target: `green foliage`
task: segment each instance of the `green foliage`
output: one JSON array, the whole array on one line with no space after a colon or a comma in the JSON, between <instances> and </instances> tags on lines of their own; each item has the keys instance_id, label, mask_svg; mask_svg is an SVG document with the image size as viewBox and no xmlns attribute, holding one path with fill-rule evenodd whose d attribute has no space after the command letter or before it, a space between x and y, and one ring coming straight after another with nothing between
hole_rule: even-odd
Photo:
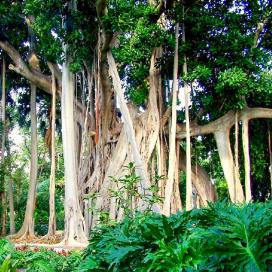
<instances>
[{"instance_id":1,"label":"green foliage","mask_svg":"<svg viewBox=\"0 0 272 272\"><path fill-rule=\"evenodd\" d=\"M189 74L187 78L182 78L186 81L194 82L192 81L196 80L199 80L203 82L207 82L209 79L212 73L211 69L210 68L205 66L206 65L199 65L195 67L193 71Z\"/></svg>"},{"instance_id":2,"label":"green foliage","mask_svg":"<svg viewBox=\"0 0 272 272\"><path fill-rule=\"evenodd\" d=\"M116 189L110 189L111 197L116 198L118 204L119 202L119 207L123 209L126 216L133 216L137 210L133 205L136 199L143 201L147 204L146 211L148 212L152 210L153 204L161 202L162 200L158 195L158 190L159 190L157 185L153 185L146 189L152 193L152 195L147 194L144 190L143 194L139 193L140 187L141 179L136 173L136 168L135 164L131 162L125 167L128 172L125 176L118 179L111 177L109 178L116 184ZM162 177L155 177L156 184Z\"/></svg>"},{"instance_id":3,"label":"green foliage","mask_svg":"<svg viewBox=\"0 0 272 272\"><path fill-rule=\"evenodd\" d=\"M157 185L158 181L163 178L161 176L157 176L153 177L155 183L148 188L141 192L140 188L141 184L141 178L137 175L136 171L136 167L134 163L131 162L126 166L123 167L128 171L124 176L117 179L111 176L108 178L114 183L113 189L109 189L110 197L115 198L116 203L118 208L120 208L124 211L124 215L128 217L132 218L139 212L137 207L135 205L135 200L142 201L146 204L145 212L148 213L151 211L154 204L162 202L162 198L158 194L159 189ZM100 210L94 204L89 210L98 215L100 224L115 224L115 222L110 220L108 211ZM94 193L87 196L93 200L97 198L98 194Z\"/></svg>"},{"instance_id":4,"label":"green foliage","mask_svg":"<svg viewBox=\"0 0 272 272\"><path fill-rule=\"evenodd\" d=\"M118 39L119 40L118 47L112 49L116 59L120 65L120 71L121 79L126 81L125 87L127 96L137 105L141 105L145 104L148 94L148 80L150 60L153 48L157 47L166 42L169 38L167 31L156 22L157 14L156 8L145 1L130 1L115 0L110 2L108 13L102 19L107 31L114 33L119 32Z\"/></svg>"},{"instance_id":5,"label":"green foliage","mask_svg":"<svg viewBox=\"0 0 272 272\"><path fill-rule=\"evenodd\" d=\"M168 218L158 214L138 214L134 219L127 217L121 222L114 226L101 226L92 233L89 245L84 254L83 261L80 265L80 271L189 271L268 271L272 270L271 245L271 230L272 218L271 211L272 207L271 202L242 205L231 205L224 203L211 204L206 208L189 212L179 213Z\"/></svg>"},{"instance_id":6,"label":"green foliage","mask_svg":"<svg viewBox=\"0 0 272 272\"><path fill-rule=\"evenodd\" d=\"M5 240L0 240L0 272L8 272L17 271L17 269L26 269L26 271L52 272L56 271L57 272L62 271L64 272L75 271L78 265L81 258L81 253L76 251L68 254L59 254L55 252L50 250L40 249L35 248L34 250L30 250L24 247L23 248L15 249L14 246Z\"/></svg>"},{"instance_id":7,"label":"green foliage","mask_svg":"<svg viewBox=\"0 0 272 272\"><path fill-rule=\"evenodd\" d=\"M202 253L207 266L212 271L216 271L216 269L221 269L224 271L269 271L272 265L271 250L271 236L272 232L270 227L272 222L271 210L272 206L270 201L266 204L260 203L253 204L253 203L243 206L238 206L219 203L211 205L209 209L203 209L201 216L205 219L204 224L200 221L199 226L196 230L194 235L203 241Z\"/></svg>"}]
</instances>

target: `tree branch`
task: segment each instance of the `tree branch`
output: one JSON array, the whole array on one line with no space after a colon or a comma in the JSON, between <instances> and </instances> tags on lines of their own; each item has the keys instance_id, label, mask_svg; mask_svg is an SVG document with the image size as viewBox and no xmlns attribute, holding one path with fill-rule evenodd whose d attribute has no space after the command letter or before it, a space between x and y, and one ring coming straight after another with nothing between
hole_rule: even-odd
<instances>
[{"instance_id":1,"label":"tree branch","mask_svg":"<svg viewBox=\"0 0 272 272\"><path fill-rule=\"evenodd\" d=\"M18 52L11 44L6 41L0 41L0 48L6 52L12 60L13 61L15 65L11 64L8 69L12 70L21 75L30 81L38 87L43 90L50 94L51 94L51 80L49 76L47 76L36 70L31 69L24 61L21 56Z\"/></svg>"},{"instance_id":2,"label":"tree branch","mask_svg":"<svg viewBox=\"0 0 272 272\"><path fill-rule=\"evenodd\" d=\"M223 116L214 121L211 122L206 125L201 126L199 125L192 125L190 129L190 133L192 137L195 136L210 134L220 130L226 129L226 130L231 128L235 123L235 111L231 110ZM247 108L240 110L238 113L238 120L248 120L260 118L272 118L272 109L266 108ZM178 125L177 128L177 139L184 139L186 136L186 132L185 125Z\"/></svg>"}]
</instances>

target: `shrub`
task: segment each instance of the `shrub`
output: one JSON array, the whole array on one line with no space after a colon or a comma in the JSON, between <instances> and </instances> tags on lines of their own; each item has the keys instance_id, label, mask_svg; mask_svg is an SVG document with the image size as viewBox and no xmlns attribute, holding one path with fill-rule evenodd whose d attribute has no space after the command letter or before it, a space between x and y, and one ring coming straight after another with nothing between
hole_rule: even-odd
<instances>
[{"instance_id":1,"label":"shrub","mask_svg":"<svg viewBox=\"0 0 272 272\"><path fill-rule=\"evenodd\" d=\"M41 249L30 250L26 246L19 249L15 249L15 247L6 240L0 240L0 272L16 271L16 269L26 269L26 271L34 271L55 272L63 271L65 272L76 271L77 267L79 264L81 256L80 252L73 252L67 255L59 254L51 250Z\"/></svg>"},{"instance_id":2,"label":"shrub","mask_svg":"<svg viewBox=\"0 0 272 272\"><path fill-rule=\"evenodd\" d=\"M180 271L272 271L272 246L271 242L272 208L271 202L242 205L236 205L224 203L211 204L206 208L177 214L168 218L162 215L152 213L146 214L138 214L133 218L126 217L123 221L113 226L101 226L93 232L88 248L84 252L83 261L80 266L79 271Z\"/></svg>"}]
</instances>

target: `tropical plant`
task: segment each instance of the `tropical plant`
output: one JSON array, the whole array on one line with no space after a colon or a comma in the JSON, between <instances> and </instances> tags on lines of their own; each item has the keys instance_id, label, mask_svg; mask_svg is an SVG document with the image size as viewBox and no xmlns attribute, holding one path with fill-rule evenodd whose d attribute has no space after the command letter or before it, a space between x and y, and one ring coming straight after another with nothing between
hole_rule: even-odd
<instances>
[{"instance_id":1,"label":"tropical plant","mask_svg":"<svg viewBox=\"0 0 272 272\"><path fill-rule=\"evenodd\" d=\"M152 213L146 214L137 214L134 219L127 217L119 224L108 226L101 226L94 231L91 237L89 246L85 251L82 262L79 267L80 271L209 271L268 271L272 270L271 243L271 225L272 221L271 208L271 202L242 205L231 205L224 202L210 204L208 208L179 213L168 218L162 215Z\"/></svg>"},{"instance_id":2,"label":"tropical plant","mask_svg":"<svg viewBox=\"0 0 272 272\"><path fill-rule=\"evenodd\" d=\"M68 272L69 271L76 271L76 269L79 264L81 256L81 253L77 251L68 254L65 252L56 253L55 251L43 249L34 248L34 250L30 250L29 248L24 246L16 249L12 244L5 240L0 240L0 272L8 272L17 271L17 269L24 269L27 271L51 272L58 271Z\"/></svg>"}]
</instances>

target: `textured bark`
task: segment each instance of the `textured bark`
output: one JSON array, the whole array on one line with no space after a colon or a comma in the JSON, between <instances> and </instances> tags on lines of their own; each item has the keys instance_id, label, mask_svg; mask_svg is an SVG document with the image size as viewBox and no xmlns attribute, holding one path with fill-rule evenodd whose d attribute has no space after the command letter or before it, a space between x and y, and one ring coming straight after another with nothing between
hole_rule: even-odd
<instances>
[{"instance_id":1,"label":"textured bark","mask_svg":"<svg viewBox=\"0 0 272 272\"><path fill-rule=\"evenodd\" d=\"M82 215L79 203L79 198L77 182L76 167L75 137L74 114L74 75L69 70L69 60L67 54L67 45L64 49L65 55L65 61L63 65L62 88L62 98L61 102L62 106L61 110L62 116L62 129L63 149L64 157L65 179L65 228L63 244L74 245L87 242L87 238L85 232L85 221Z\"/></svg>"},{"instance_id":2,"label":"textured bark","mask_svg":"<svg viewBox=\"0 0 272 272\"><path fill-rule=\"evenodd\" d=\"M146 194L151 195L149 188L151 184L148 176L146 167L141 157L140 153L140 149L136 141L135 131L134 130L132 121L127 105L125 101L123 92L120 79L117 71L116 64L110 51L108 53L109 72L112 78L113 82L114 89L119 100L121 112L124 119L124 125L126 132L128 140L131 146L131 149L136 166L136 170L138 174L141 178L141 192ZM153 209L158 211L158 205L154 205ZM145 209L146 205L144 202L141 209Z\"/></svg>"},{"instance_id":3,"label":"textured bark","mask_svg":"<svg viewBox=\"0 0 272 272\"><path fill-rule=\"evenodd\" d=\"M173 214L177 212L182 210L182 207L181 198L179 186L180 182L180 169L179 165L180 157L180 146L178 142L176 144L176 160L175 169L174 182L173 195L172 200L173 198L173 207L171 207L171 213Z\"/></svg>"},{"instance_id":4,"label":"textured bark","mask_svg":"<svg viewBox=\"0 0 272 272\"><path fill-rule=\"evenodd\" d=\"M250 162L249 143L249 136L248 125L248 121L247 119L243 119L242 122L242 140L243 146L244 160L245 178L245 190L246 202L249 202L252 198L251 190L250 171Z\"/></svg>"},{"instance_id":5,"label":"textured bark","mask_svg":"<svg viewBox=\"0 0 272 272\"><path fill-rule=\"evenodd\" d=\"M147 118L145 121L144 134L144 138L146 138L146 142L142 149L142 153L144 157L146 163L148 163L154 151L156 144L158 140L160 129L160 111L159 113L160 103L158 106L158 103L162 90L161 69L156 66L157 62L162 56L162 48L157 46L153 51L150 62L149 77L149 93L147 109L147 115L146 113Z\"/></svg>"},{"instance_id":6,"label":"textured bark","mask_svg":"<svg viewBox=\"0 0 272 272\"><path fill-rule=\"evenodd\" d=\"M231 110L223 116L205 125L199 125L195 123L191 125L190 129L191 137L202 135L212 134L218 131L225 129L230 129L235 123L235 112L237 111ZM264 119L268 118L268 119L272 118L272 109L268 108L251 108L247 107L247 108L240 110L238 114L238 120L246 119L247 120L262 118ZM184 125L178 125L177 130L177 139L185 139L186 137L186 129Z\"/></svg>"},{"instance_id":7,"label":"textured bark","mask_svg":"<svg viewBox=\"0 0 272 272\"><path fill-rule=\"evenodd\" d=\"M27 79L35 85L45 91L49 93L51 93L51 85L50 78L41 73L41 72L29 67L23 60L21 56L15 48L10 44L6 41L0 41L0 46L10 57L14 63L16 65L9 65L9 69L12 70L21 75Z\"/></svg>"},{"instance_id":8,"label":"textured bark","mask_svg":"<svg viewBox=\"0 0 272 272\"><path fill-rule=\"evenodd\" d=\"M235 175L234 186L234 202L236 202L236 183L238 183L240 182L239 165L239 131L238 114L236 110L235 117L235 142L234 146L235 158L235 166L234 171Z\"/></svg>"},{"instance_id":9,"label":"textured bark","mask_svg":"<svg viewBox=\"0 0 272 272\"><path fill-rule=\"evenodd\" d=\"M195 165L194 166L193 164L191 176L192 174L192 181L193 185L195 188L200 201L200 206L207 206L208 202L213 202L217 200L215 186L212 184L209 176L207 172L198 164ZM186 155L184 152L180 152L180 156L179 165L180 170L185 172L186 170Z\"/></svg>"},{"instance_id":10,"label":"textured bark","mask_svg":"<svg viewBox=\"0 0 272 272\"><path fill-rule=\"evenodd\" d=\"M20 239L25 239L23 238L30 239L35 236L34 229L34 215L35 203L36 193L37 179L38 163L37 129L37 124L36 101L36 86L31 83L31 100L30 104L31 108L31 154L30 177L30 183L28 193L27 203L25 213L24 221L22 226L20 230L14 236L15 238Z\"/></svg>"},{"instance_id":11,"label":"textured bark","mask_svg":"<svg viewBox=\"0 0 272 272\"><path fill-rule=\"evenodd\" d=\"M244 196L242 187L240 181L235 180L235 176L234 169L235 167L231 148L230 144L229 133L229 129L225 129L225 130L216 131L214 134L219 154L220 160L228 186L229 193L231 201L233 202L237 201L240 202L244 201ZM234 185L236 185L236 189L235 187Z\"/></svg>"},{"instance_id":12,"label":"textured bark","mask_svg":"<svg viewBox=\"0 0 272 272\"><path fill-rule=\"evenodd\" d=\"M177 103L178 81L178 48L179 26L178 22L175 27L176 28L175 33L175 53L174 58L173 79L172 102L171 126L171 130L169 136L169 158L168 173L167 180L165 188L165 196L163 208L163 214L169 217L171 210L171 201L173 189L174 182L174 178L176 159L176 128L177 118L176 107Z\"/></svg>"},{"instance_id":13,"label":"textured bark","mask_svg":"<svg viewBox=\"0 0 272 272\"><path fill-rule=\"evenodd\" d=\"M244 196L241 184L237 176L235 180L235 165L230 145L229 132L232 126L235 125L236 120L247 122L252 119L263 118L272 118L272 109L266 108L249 108L247 107L237 113L238 115L236 117L236 111L229 111L228 113L214 121L202 126L195 124L191 127L191 137L196 136L208 134L214 134L219 152L220 160L228 186L231 201L236 202L240 202L244 201ZM184 139L186 136L186 131L185 126L178 126L177 139Z\"/></svg>"},{"instance_id":14,"label":"textured bark","mask_svg":"<svg viewBox=\"0 0 272 272\"><path fill-rule=\"evenodd\" d=\"M55 140L55 136L56 108L56 89L55 72L52 66L50 65L49 65L52 75L52 107L51 112L52 110L51 125L51 165L50 174L49 195L49 217L48 232L47 237L51 237L55 236L56 232L56 225L55 204L55 182L56 160L56 153Z\"/></svg>"}]
</instances>

